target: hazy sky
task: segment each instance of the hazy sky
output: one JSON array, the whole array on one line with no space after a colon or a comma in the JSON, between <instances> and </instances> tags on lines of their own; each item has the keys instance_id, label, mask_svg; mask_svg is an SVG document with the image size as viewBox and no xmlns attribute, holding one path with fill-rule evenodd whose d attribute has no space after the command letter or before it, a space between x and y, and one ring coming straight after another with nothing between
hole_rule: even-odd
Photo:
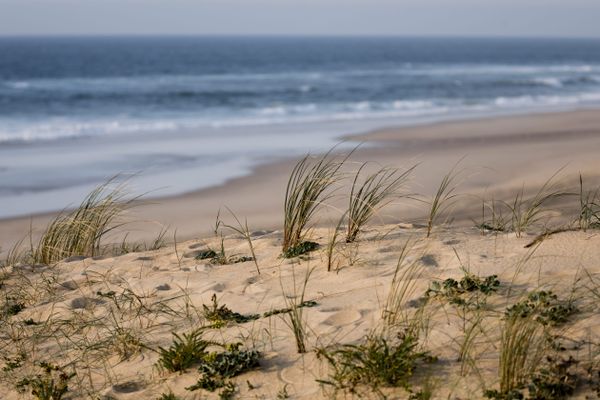
<instances>
[{"instance_id":1,"label":"hazy sky","mask_svg":"<svg viewBox=\"0 0 600 400\"><path fill-rule=\"evenodd\" d=\"M569 36L600 37L600 0L0 0L0 35L29 34L334 34L434 35L505 36Z\"/></svg>"}]
</instances>

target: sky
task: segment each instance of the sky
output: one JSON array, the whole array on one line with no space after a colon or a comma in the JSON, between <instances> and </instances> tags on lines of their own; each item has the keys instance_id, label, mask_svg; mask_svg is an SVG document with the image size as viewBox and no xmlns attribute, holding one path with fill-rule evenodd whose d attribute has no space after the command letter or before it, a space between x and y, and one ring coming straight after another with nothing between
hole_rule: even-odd
<instances>
[{"instance_id":1,"label":"sky","mask_svg":"<svg viewBox=\"0 0 600 400\"><path fill-rule=\"evenodd\" d=\"M392 35L415 36L485 36L600 37L600 0L198 0L0 0L0 35L61 35L176 34L193 35L198 34L265 35Z\"/></svg>"}]
</instances>

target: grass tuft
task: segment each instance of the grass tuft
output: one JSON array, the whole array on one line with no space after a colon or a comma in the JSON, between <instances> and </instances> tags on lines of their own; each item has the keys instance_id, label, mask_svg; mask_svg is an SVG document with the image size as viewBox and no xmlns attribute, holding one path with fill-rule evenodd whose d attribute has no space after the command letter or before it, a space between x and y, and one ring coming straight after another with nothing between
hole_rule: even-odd
<instances>
[{"instance_id":1,"label":"grass tuft","mask_svg":"<svg viewBox=\"0 0 600 400\"><path fill-rule=\"evenodd\" d=\"M183 372L200 361L205 357L207 348L215 343L203 339L202 336L204 329L200 328L189 333L180 335L173 333L174 338L172 343L169 348L159 347L159 353L160 357L158 361L158 366L170 372Z\"/></svg>"},{"instance_id":2,"label":"grass tuft","mask_svg":"<svg viewBox=\"0 0 600 400\"><path fill-rule=\"evenodd\" d=\"M435 194L428 204L430 205L427 222L427 237L430 237L432 231L439 218L448 211L454 204L458 195L455 192L457 187L456 182L459 172L457 170L458 164L463 160L459 160L442 179Z\"/></svg>"},{"instance_id":3,"label":"grass tuft","mask_svg":"<svg viewBox=\"0 0 600 400\"><path fill-rule=\"evenodd\" d=\"M327 348L321 348L317 350L317 358L326 360L332 371L328 379L318 381L323 384L331 386L336 390L348 391L352 393L357 393L360 387L367 387L372 391L377 392L382 387L401 387L410 390L410 379L419 361L426 361L430 362L436 360L426 352L419 351L417 338L408 333L401 333L390 340L381 335L370 334L364 342L358 345L348 344Z\"/></svg>"},{"instance_id":4,"label":"grass tuft","mask_svg":"<svg viewBox=\"0 0 600 400\"><path fill-rule=\"evenodd\" d=\"M131 206L133 200L125 201L123 188L121 184L110 190L110 186L114 183L115 177L95 189L88 195L76 210L68 213L62 212L52 221L43 234L36 248L32 250L33 262L50 265L71 256L96 256L99 252L102 238L108 233L123 224L116 223L117 218L126 209Z\"/></svg>"},{"instance_id":5,"label":"grass tuft","mask_svg":"<svg viewBox=\"0 0 600 400\"><path fill-rule=\"evenodd\" d=\"M366 224L376 211L383 207L389 202L391 197L398 194L398 190L408 181L409 176L416 166L402 172L394 168L382 168L365 178L359 186L358 181L360 176L367 163L363 163L357 172L353 181L351 189L347 214L348 218L348 224L346 238L347 243L355 242L363 226Z\"/></svg>"},{"instance_id":6,"label":"grass tuft","mask_svg":"<svg viewBox=\"0 0 600 400\"><path fill-rule=\"evenodd\" d=\"M309 154L303 157L293 168L287 184L284 202L284 234L282 251L285 255L291 249L297 247L304 239L305 229L322 203L332 196L328 191L339 179L339 170L349 155L340 162L335 161L331 154L334 149L330 149L326 154L313 162Z\"/></svg>"}]
</instances>

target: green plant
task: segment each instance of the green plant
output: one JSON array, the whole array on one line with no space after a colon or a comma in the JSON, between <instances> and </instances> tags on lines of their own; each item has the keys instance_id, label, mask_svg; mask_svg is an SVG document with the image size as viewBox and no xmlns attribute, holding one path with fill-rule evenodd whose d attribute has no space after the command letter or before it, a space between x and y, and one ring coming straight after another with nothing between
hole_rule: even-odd
<instances>
[{"instance_id":1,"label":"green plant","mask_svg":"<svg viewBox=\"0 0 600 400\"><path fill-rule=\"evenodd\" d=\"M481 222L475 225L480 229L483 235L486 231L489 232L504 232L509 228L507 228L509 222L502 212L502 208L498 207L504 205L504 203L496 201L493 198L489 203L489 204L482 200L482 215ZM489 218L486 217L486 209L488 209L490 214Z\"/></svg>"},{"instance_id":2,"label":"green plant","mask_svg":"<svg viewBox=\"0 0 600 400\"><path fill-rule=\"evenodd\" d=\"M159 353L160 357L157 363L161 367L170 372L182 372L196 363L200 362L204 358L207 353L206 351L208 347L216 343L208 341L201 338L205 328L200 328L189 333L180 335L173 333L174 338L172 344L167 348L159 347Z\"/></svg>"},{"instance_id":3,"label":"green plant","mask_svg":"<svg viewBox=\"0 0 600 400\"><path fill-rule=\"evenodd\" d=\"M500 394L505 395L510 394L522 387L533 374L542 360L547 347L547 342L543 325L539 324L530 317L523 317L512 315L505 319L502 334L499 364L500 386Z\"/></svg>"},{"instance_id":4,"label":"green plant","mask_svg":"<svg viewBox=\"0 0 600 400\"><path fill-rule=\"evenodd\" d=\"M332 371L328 379L317 381L323 384L331 386L335 389L356 393L362 385L374 391L378 391L380 387L401 387L408 390L411 386L409 381L415 369L420 361L432 362L436 359L432 357L426 352L417 350L418 344L417 338L408 333L400 334L389 340L381 335L370 334L363 343L357 345L349 344L328 348L317 349L317 358L326 360Z\"/></svg>"},{"instance_id":5,"label":"green plant","mask_svg":"<svg viewBox=\"0 0 600 400\"><path fill-rule=\"evenodd\" d=\"M458 196L455 192L457 186L456 186L455 182L458 177L458 173L456 169L461 160L458 161L442 179L435 194L429 203L430 204L427 222L427 237L430 237L433 228L440 216L444 214L453 206L457 196Z\"/></svg>"},{"instance_id":6,"label":"green plant","mask_svg":"<svg viewBox=\"0 0 600 400\"><path fill-rule=\"evenodd\" d=\"M19 391L23 391L27 388L31 389L31 394L40 400L61 400L68 391L68 383L75 375L75 373L67 373L61 367L45 362L40 362L39 365L43 372L31 378L24 378L17 383L17 388Z\"/></svg>"},{"instance_id":7,"label":"green plant","mask_svg":"<svg viewBox=\"0 0 600 400\"><path fill-rule=\"evenodd\" d=\"M581 173L579 176L579 189L580 212L577 220L579 229L585 231L588 229L600 229L600 187L593 191L584 191L583 179Z\"/></svg>"},{"instance_id":8,"label":"green plant","mask_svg":"<svg viewBox=\"0 0 600 400\"><path fill-rule=\"evenodd\" d=\"M200 251L195 257L196 260L202 260L215 258L217 255L215 251L211 249L205 249L207 250Z\"/></svg>"},{"instance_id":9,"label":"green plant","mask_svg":"<svg viewBox=\"0 0 600 400\"><path fill-rule=\"evenodd\" d=\"M546 364L533 376L528 386L528 398L532 400L558 400L567 398L574 393L577 383L577 376L569 370L579 362L572 357L566 359L553 357L548 356L546 360Z\"/></svg>"},{"instance_id":10,"label":"green plant","mask_svg":"<svg viewBox=\"0 0 600 400\"><path fill-rule=\"evenodd\" d=\"M181 399L172 392L170 390L169 393L163 393L156 399L159 400L179 400Z\"/></svg>"},{"instance_id":11,"label":"green plant","mask_svg":"<svg viewBox=\"0 0 600 400\"><path fill-rule=\"evenodd\" d=\"M389 326L395 326L402 325L406 327L413 325L408 312L405 308L405 304L414 293L417 283L423 272L423 268L416 258L409 260L408 255L409 251L412 247L411 241L406 241L402 247L395 269L394 274L386 300L382 316L385 322Z\"/></svg>"},{"instance_id":12,"label":"green plant","mask_svg":"<svg viewBox=\"0 0 600 400\"><path fill-rule=\"evenodd\" d=\"M500 285L497 275L493 275L482 278L468 273L458 281L452 278L448 278L441 282L436 281L432 282L429 288L426 292L426 297L433 297L442 298L457 306L465 306L468 308L479 308L482 304L478 295L482 294L486 296L496 291Z\"/></svg>"},{"instance_id":13,"label":"green plant","mask_svg":"<svg viewBox=\"0 0 600 400\"><path fill-rule=\"evenodd\" d=\"M407 181L410 174L416 166L413 167L401 173L397 169L391 168L382 168L370 175L366 177L362 183L358 186L358 180L364 167L366 167L367 163L363 163L357 172L353 181L350 194L347 216L348 216L348 224L346 238L347 243L355 242L363 226L366 224L376 211L384 206L388 203L391 196L396 195L398 191Z\"/></svg>"},{"instance_id":14,"label":"green plant","mask_svg":"<svg viewBox=\"0 0 600 400\"><path fill-rule=\"evenodd\" d=\"M282 253L283 258L293 258L307 253L315 250L319 248L319 244L315 242L309 241L302 241L296 245L289 248Z\"/></svg>"},{"instance_id":15,"label":"green plant","mask_svg":"<svg viewBox=\"0 0 600 400\"><path fill-rule=\"evenodd\" d=\"M347 157L340 162L336 162L331 156L333 148L312 164L310 154L303 157L294 167L290 175L286 188L284 203L284 234L282 251L285 255L291 249L297 247L304 239L305 235L304 231L307 225L314 216L320 204L330 198L331 194L327 194L328 189L339 180L338 172Z\"/></svg>"},{"instance_id":16,"label":"green plant","mask_svg":"<svg viewBox=\"0 0 600 400\"><path fill-rule=\"evenodd\" d=\"M296 278L295 273L292 274L293 280L293 295L287 295L282 283L281 281L282 294L287 306L289 310L284 317L284 321L293 332L298 353L306 353L306 322L303 313L304 306L303 308L305 294L309 279L311 274L314 269L307 268L299 296L297 292Z\"/></svg>"},{"instance_id":17,"label":"green plant","mask_svg":"<svg viewBox=\"0 0 600 400\"><path fill-rule=\"evenodd\" d=\"M263 313L263 318L266 318L272 316L286 313L290 313L293 311L294 307L286 307L284 308L274 309L267 311ZM317 301L311 300L305 300L296 305L295 307L298 308L309 307L314 307L318 305Z\"/></svg>"},{"instance_id":18,"label":"green plant","mask_svg":"<svg viewBox=\"0 0 600 400\"><path fill-rule=\"evenodd\" d=\"M261 355L259 351L241 349L241 343L234 343L225 346L225 351L221 352L212 352L204 356L199 363L199 370L202 375L198 382L186 389L191 391L199 389L203 389L213 391L220 388L226 388L229 384L226 380L258 367Z\"/></svg>"},{"instance_id":19,"label":"green plant","mask_svg":"<svg viewBox=\"0 0 600 400\"><path fill-rule=\"evenodd\" d=\"M506 310L506 314L507 318L516 317L526 318L531 317L536 321L544 325L559 325L565 323L571 315L578 311L571 300L562 300L555 294L551 291L544 291L542 290L529 293L526 299L513 305Z\"/></svg>"},{"instance_id":20,"label":"green plant","mask_svg":"<svg viewBox=\"0 0 600 400\"><path fill-rule=\"evenodd\" d=\"M52 264L71 256L96 256L99 252L102 238L111 231L122 225L122 223L115 223L120 214L126 209L131 206L134 199L125 201L124 197L123 186L119 185L109 191L109 186L114 182L115 177L95 189L88 195L77 209L69 213L62 212L50 223L32 252L33 261L37 263Z\"/></svg>"},{"instance_id":21,"label":"green plant","mask_svg":"<svg viewBox=\"0 0 600 400\"><path fill-rule=\"evenodd\" d=\"M287 390L287 384L285 384L278 392L276 398L278 400L282 400L290 398L290 396Z\"/></svg>"},{"instance_id":22,"label":"green plant","mask_svg":"<svg viewBox=\"0 0 600 400\"><path fill-rule=\"evenodd\" d=\"M242 224L236 215L230 209L226 207L229 212L235 220L237 224L237 226L227 224L223 224L225 227L230 229L243 236L246 240L252 256L251 259L254 263L258 274L260 275L260 269L258 263L248 224L247 219L244 222L244 224ZM249 257L245 257L245 261L249 261Z\"/></svg>"},{"instance_id":23,"label":"green plant","mask_svg":"<svg viewBox=\"0 0 600 400\"><path fill-rule=\"evenodd\" d=\"M212 303L211 307L203 304L203 316L214 325L219 326L223 326L227 324L227 322L243 323L258 319L260 317L258 314L244 315L234 312L225 305L219 306L216 295L215 293L211 298Z\"/></svg>"}]
</instances>

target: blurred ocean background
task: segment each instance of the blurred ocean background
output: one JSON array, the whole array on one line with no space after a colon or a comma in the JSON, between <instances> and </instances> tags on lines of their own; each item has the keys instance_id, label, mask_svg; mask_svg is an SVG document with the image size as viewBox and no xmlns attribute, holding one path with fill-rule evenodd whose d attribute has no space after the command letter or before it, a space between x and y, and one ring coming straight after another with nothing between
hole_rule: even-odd
<instances>
[{"instance_id":1,"label":"blurred ocean background","mask_svg":"<svg viewBox=\"0 0 600 400\"><path fill-rule=\"evenodd\" d=\"M132 185L135 193L153 191L150 196L172 195L223 183L228 179L248 173L257 163L330 147L340 135L389 126L492 115L575 109L600 105L600 40L567 39L325 38L216 37L0 37L0 218L60 209L81 199L90 189L116 173L137 173Z\"/></svg>"}]
</instances>

